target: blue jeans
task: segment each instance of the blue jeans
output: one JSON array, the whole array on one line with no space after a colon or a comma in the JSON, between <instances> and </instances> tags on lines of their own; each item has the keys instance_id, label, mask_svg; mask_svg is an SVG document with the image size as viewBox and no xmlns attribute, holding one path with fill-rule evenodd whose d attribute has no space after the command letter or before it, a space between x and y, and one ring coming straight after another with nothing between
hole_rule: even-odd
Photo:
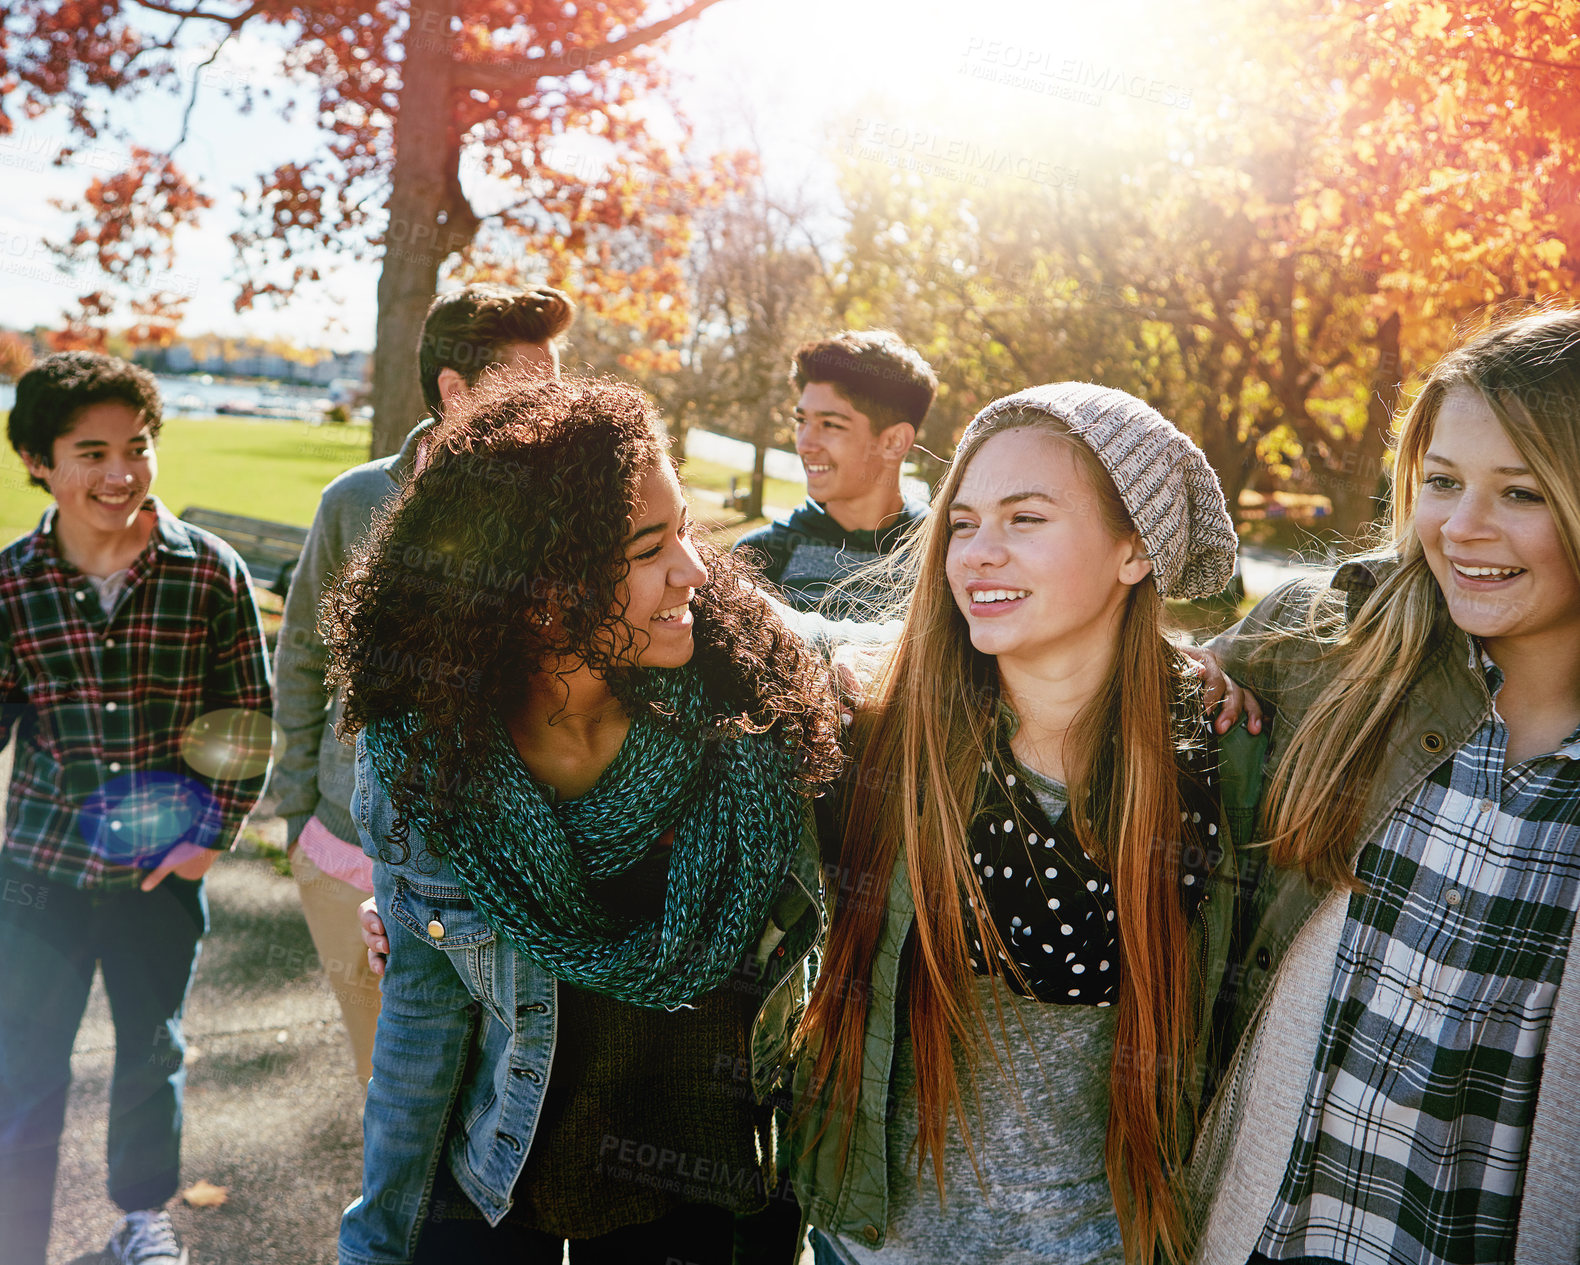
<instances>
[{"instance_id":1,"label":"blue jeans","mask_svg":"<svg viewBox=\"0 0 1580 1265\"><path fill-rule=\"evenodd\" d=\"M49 1233L53 1190L70 1076L70 1053L85 1008L96 964L101 965L117 1038L108 1127L108 1188L111 1199L126 1211L160 1206L177 1191L185 1045L180 1022L209 915L202 883L167 876L154 892L81 890L49 880L0 856L0 1244L12 1265L43 1265Z\"/></svg>"}]
</instances>

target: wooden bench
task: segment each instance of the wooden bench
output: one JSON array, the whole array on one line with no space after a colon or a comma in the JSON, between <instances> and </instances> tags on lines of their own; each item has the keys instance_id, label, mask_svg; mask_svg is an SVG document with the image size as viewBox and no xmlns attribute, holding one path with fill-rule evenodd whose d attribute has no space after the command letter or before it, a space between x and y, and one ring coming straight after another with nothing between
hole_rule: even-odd
<instances>
[{"instance_id":1,"label":"wooden bench","mask_svg":"<svg viewBox=\"0 0 1580 1265\"><path fill-rule=\"evenodd\" d=\"M283 597L286 593L308 534L308 529L275 522L190 506L180 513L181 519L215 534L232 546L246 563L254 582Z\"/></svg>"}]
</instances>

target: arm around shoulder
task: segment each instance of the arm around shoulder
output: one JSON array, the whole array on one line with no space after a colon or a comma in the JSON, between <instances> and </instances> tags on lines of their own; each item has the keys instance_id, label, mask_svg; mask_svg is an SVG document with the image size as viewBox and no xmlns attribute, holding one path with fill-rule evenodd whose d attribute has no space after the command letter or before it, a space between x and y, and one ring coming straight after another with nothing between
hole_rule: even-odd
<instances>
[{"instance_id":1,"label":"arm around shoulder","mask_svg":"<svg viewBox=\"0 0 1580 1265\"><path fill-rule=\"evenodd\" d=\"M1283 635L1297 634L1306 627L1313 597L1329 588L1327 578L1297 577L1286 582L1261 599L1252 610L1234 625L1209 641L1205 648L1213 653L1224 672L1235 680L1259 693L1269 684L1262 659L1264 650Z\"/></svg>"},{"instance_id":2,"label":"arm around shoulder","mask_svg":"<svg viewBox=\"0 0 1580 1265\"><path fill-rule=\"evenodd\" d=\"M828 659L843 647L880 648L898 641L904 621L871 622L852 619L832 619L818 612L797 610L764 590L757 590L781 622L793 633Z\"/></svg>"}]
</instances>

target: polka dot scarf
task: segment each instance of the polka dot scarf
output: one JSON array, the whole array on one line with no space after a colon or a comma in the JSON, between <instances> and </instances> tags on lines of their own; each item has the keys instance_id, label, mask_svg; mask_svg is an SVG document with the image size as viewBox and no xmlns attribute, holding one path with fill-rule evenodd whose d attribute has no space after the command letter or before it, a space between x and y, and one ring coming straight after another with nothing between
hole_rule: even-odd
<instances>
[{"instance_id":1,"label":"polka dot scarf","mask_svg":"<svg viewBox=\"0 0 1580 1265\"><path fill-rule=\"evenodd\" d=\"M1000 971L1015 991L1049 1003L1108 1007L1118 999L1120 964L1115 911L1109 873L1080 846L1069 806L1051 822L1010 750L1015 718L1006 710L993 758L983 764L971 831L972 861L987 901L987 915L1028 984L1022 989L1000 964ZM1192 917L1205 891L1205 881L1220 856L1216 741L1209 720L1182 716L1183 708L1176 710L1177 757L1184 805L1181 898L1186 917ZM967 910L967 936L976 973L989 973L973 906Z\"/></svg>"}]
</instances>

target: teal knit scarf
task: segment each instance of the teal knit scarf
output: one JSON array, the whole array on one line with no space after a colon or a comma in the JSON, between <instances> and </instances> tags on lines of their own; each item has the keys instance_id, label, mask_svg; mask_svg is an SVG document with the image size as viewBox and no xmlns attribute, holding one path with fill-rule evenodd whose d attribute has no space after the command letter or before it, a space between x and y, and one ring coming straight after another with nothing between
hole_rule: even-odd
<instances>
[{"instance_id":1,"label":"teal knit scarf","mask_svg":"<svg viewBox=\"0 0 1580 1265\"><path fill-rule=\"evenodd\" d=\"M408 819L424 839L437 845L484 918L525 956L559 980L650 1009L681 1007L723 982L758 935L799 841L806 801L793 780L795 753L777 731L759 735L719 734L719 711L694 668L645 672L643 693L660 704L667 720L640 709L613 762L588 792L572 801L551 802L525 768L502 722L495 723L493 767L445 805L420 805ZM455 737L441 734L418 738L419 720L410 714L368 728L366 744L380 778L389 788L409 753L419 760ZM633 912L601 896L656 865L668 873L647 912ZM654 847L667 831L674 831L667 867Z\"/></svg>"}]
</instances>

